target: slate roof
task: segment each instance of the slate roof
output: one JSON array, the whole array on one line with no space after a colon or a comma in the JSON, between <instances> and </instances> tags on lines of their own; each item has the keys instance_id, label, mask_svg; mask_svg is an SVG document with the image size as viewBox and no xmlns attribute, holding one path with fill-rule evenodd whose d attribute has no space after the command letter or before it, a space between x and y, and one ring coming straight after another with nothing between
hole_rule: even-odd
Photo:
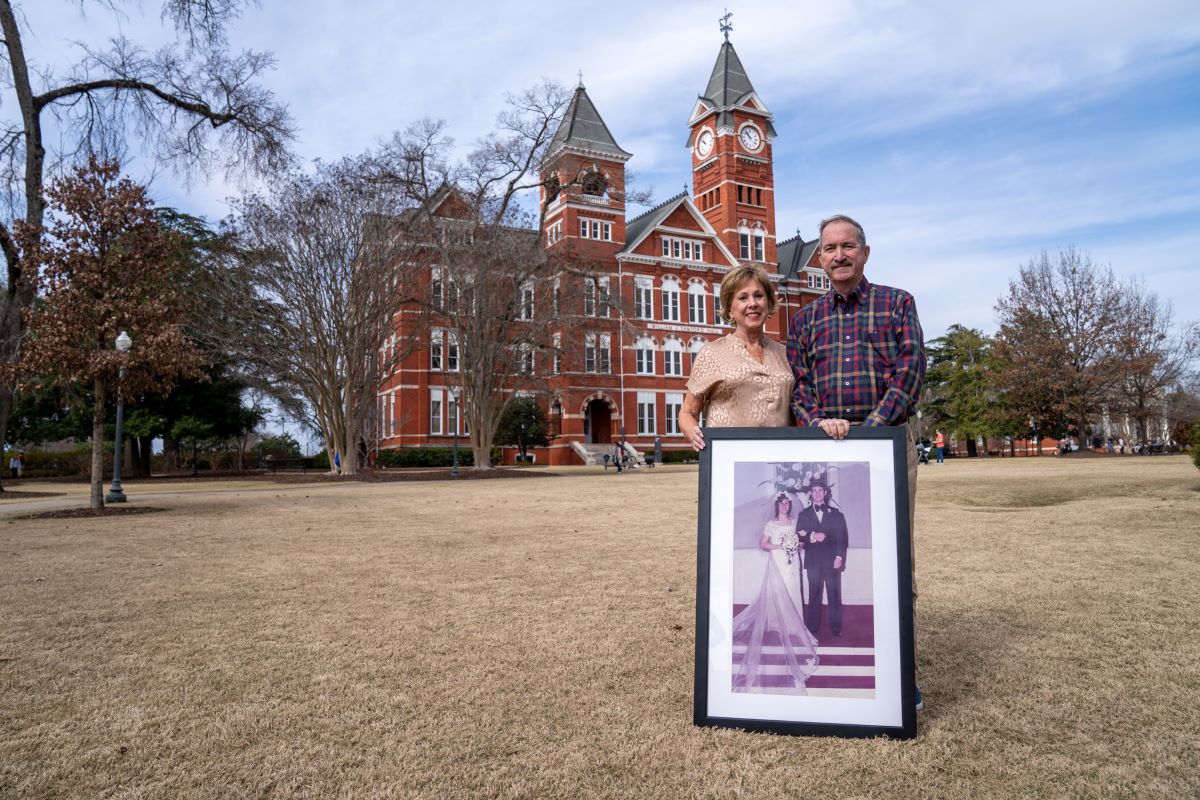
<instances>
[{"instance_id":1,"label":"slate roof","mask_svg":"<svg viewBox=\"0 0 1200 800\"><path fill-rule=\"evenodd\" d=\"M653 228L662 222L678 206L680 201L687 197L688 192L684 191L672 197L631 220L626 223L626 246L622 251L631 252L633 247L639 243L646 231Z\"/></svg>"},{"instance_id":2,"label":"slate roof","mask_svg":"<svg viewBox=\"0 0 1200 800\"><path fill-rule=\"evenodd\" d=\"M563 147L570 147L590 152L611 155L623 161L631 158L632 154L620 148L587 94L585 87L580 83L564 115L563 120L551 141L548 153L554 153Z\"/></svg>"},{"instance_id":3,"label":"slate roof","mask_svg":"<svg viewBox=\"0 0 1200 800\"><path fill-rule=\"evenodd\" d=\"M707 106L718 111L717 122L718 127L733 127L732 109L741 103L755 91L743 66L732 44L727 39L722 45L707 86L700 98ZM764 119L764 125L768 136L773 138L776 134L769 117Z\"/></svg>"},{"instance_id":4,"label":"slate roof","mask_svg":"<svg viewBox=\"0 0 1200 800\"><path fill-rule=\"evenodd\" d=\"M779 266L779 270L785 282L794 279L800 281L802 286L807 286L807 280L801 278L805 266L814 253L819 242L819 238L807 243L798 235L777 244L777 255Z\"/></svg>"}]
</instances>

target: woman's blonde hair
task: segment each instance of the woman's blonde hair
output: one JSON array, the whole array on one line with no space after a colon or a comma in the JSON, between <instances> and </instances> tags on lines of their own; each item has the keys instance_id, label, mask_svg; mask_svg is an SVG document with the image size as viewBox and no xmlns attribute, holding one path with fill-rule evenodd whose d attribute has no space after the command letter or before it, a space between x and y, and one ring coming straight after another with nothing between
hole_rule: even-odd
<instances>
[{"instance_id":1,"label":"woman's blonde hair","mask_svg":"<svg viewBox=\"0 0 1200 800\"><path fill-rule=\"evenodd\" d=\"M727 323L732 322L730 311L735 293L746 281L755 280L763 289L767 299L767 313L769 317L775 313L778 301L776 292L765 270L757 265L745 264L735 268L725 275L720 284L719 296L721 304L721 317Z\"/></svg>"}]
</instances>

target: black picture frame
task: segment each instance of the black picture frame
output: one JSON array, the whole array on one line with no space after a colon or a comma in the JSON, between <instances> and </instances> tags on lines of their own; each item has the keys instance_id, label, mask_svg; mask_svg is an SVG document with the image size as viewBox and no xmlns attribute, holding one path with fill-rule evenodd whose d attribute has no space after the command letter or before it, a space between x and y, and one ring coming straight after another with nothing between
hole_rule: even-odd
<instances>
[{"instance_id":1,"label":"black picture frame","mask_svg":"<svg viewBox=\"0 0 1200 800\"><path fill-rule=\"evenodd\" d=\"M904 428L855 426L845 440L834 441L818 428L705 428L706 447L700 452L694 705L694 724L783 734L908 739L916 736L911 542L907 467L911 443ZM842 514L848 545L837 582L841 589L839 636L832 635L829 592L820 593L820 616L807 615L813 581L826 581L815 545L796 555L799 584L788 584L792 605L816 638L815 672L796 677L797 634L781 640L764 621L758 640L744 630L755 616L767 621L771 614L755 610L776 606L762 599L779 597L777 575L797 580L780 555L760 548L770 522L786 530L785 513L795 520L812 494L812 481L829 483L830 507ZM778 569L768 582L768 569Z\"/></svg>"}]
</instances>

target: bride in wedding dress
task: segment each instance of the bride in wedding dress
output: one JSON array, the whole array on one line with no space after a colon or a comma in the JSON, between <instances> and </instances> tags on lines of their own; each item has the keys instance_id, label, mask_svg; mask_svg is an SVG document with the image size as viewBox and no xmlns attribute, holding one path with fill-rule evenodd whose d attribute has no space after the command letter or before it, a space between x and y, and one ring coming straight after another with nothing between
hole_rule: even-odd
<instances>
[{"instance_id":1,"label":"bride in wedding dress","mask_svg":"<svg viewBox=\"0 0 1200 800\"><path fill-rule=\"evenodd\" d=\"M746 645L741 664L735 664L732 687L734 691L785 694L806 694L806 681L818 668L817 641L804 625L798 542L791 516L792 503L787 495L781 493L775 498L775 517L766 523L759 546L769 554L758 594L733 620L733 640L736 645ZM761 675L760 668L763 664L764 646L782 653L783 675Z\"/></svg>"}]
</instances>

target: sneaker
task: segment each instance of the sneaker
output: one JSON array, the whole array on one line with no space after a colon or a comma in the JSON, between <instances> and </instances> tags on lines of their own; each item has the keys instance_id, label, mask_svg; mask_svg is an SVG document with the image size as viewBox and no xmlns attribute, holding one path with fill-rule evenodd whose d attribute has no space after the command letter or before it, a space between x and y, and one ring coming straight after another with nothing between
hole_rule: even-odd
<instances>
[{"instance_id":1,"label":"sneaker","mask_svg":"<svg viewBox=\"0 0 1200 800\"><path fill-rule=\"evenodd\" d=\"M916 711L920 712L924 710L925 705L924 703L922 694L919 687L915 687L915 705Z\"/></svg>"}]
</instances>

